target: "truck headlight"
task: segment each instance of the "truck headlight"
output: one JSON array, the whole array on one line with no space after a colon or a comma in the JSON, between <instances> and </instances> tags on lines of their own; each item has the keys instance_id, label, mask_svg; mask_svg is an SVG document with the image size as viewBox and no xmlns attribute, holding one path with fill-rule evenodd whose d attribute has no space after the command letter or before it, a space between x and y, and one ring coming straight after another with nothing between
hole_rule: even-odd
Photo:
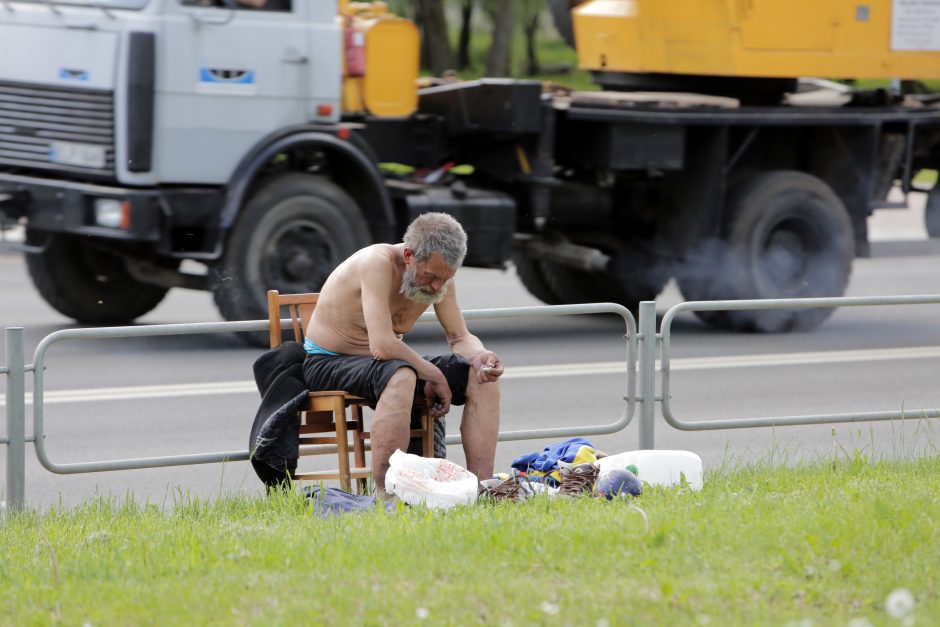
<instances>
[{"instance_id":1,"label":"truck headlight","mask_svg":"<svg viewBox=\"0 0 940 627\"><path fill-rule=\"evenodd\" d=\"M130 225L130 209L129 202L116 199L106 198L99 198L94 201L94 214L95 224L102 227L127 229Z\"/></svg>"}]
</instances>

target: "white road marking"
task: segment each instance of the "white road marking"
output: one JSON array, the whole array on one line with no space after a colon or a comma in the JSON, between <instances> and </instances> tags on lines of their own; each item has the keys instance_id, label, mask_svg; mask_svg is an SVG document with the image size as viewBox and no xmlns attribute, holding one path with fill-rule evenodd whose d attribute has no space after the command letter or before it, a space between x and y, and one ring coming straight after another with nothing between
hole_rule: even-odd
<instances>
[{"instance_id":1,"label":"white road marking","mask_svg":"<svg viewBox=\"0 0 940 627\"><path fill-rule=\"evenodd\" d=\"M940 358L940 346L796 353L727 356L721 357L679 358L670 360L670 371L748 368L763 366L788 366ZM249 380L201 383L173 384L47 391L44 395L44 403L51 404L102 401L113 401L161 398L174 398L228 394L258 394L255 384ZM625 363L616 361L576 364L558 364L509 367L502 378L506 380L620 374L625 373ZM27 394L27 403L32 403L32 394ZM5 405L5 396L0 396L0 405Z\"/></svg>"}]
</instances>

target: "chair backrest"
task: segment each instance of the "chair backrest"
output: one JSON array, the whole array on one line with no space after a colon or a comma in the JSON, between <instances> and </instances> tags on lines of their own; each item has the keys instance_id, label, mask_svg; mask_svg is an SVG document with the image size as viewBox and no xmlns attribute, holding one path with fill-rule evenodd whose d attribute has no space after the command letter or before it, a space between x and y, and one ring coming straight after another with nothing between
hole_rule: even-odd
<instances>
[{"instance_id":1,"label":"chair backrest","mask_svg":"<svg viewBox=\"0 0 940 627\"><path fill-rule=\"evenodd\" d=\"M270 330L270 347L274 348L282 343L282 330L281 321L282 307L286 307L288 316L291 321L295 340L299 343L303 344L306 328L318 301L319 293L281 294L276 290L268 290L267 295Z\"/></svg>"}]
</instances>

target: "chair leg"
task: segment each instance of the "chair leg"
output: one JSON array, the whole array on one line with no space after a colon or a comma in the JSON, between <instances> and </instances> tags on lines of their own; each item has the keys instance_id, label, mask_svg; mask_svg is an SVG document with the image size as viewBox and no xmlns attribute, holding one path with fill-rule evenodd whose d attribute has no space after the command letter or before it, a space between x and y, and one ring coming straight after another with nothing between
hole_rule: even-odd
<instances>
[{"instance_id":1,"label":"chair leg","mask_svg":"<svg viewBox=\"0 0 940 627\"><path fill-rule=\"evenodd\" d=\"M366 467L365 450L365 444L363 435L364 427L361 405L353 404L350 409L353 421L356 426L353 435L354 457L355 467L362 468ZM367 478L357 479L358 490L360 494L366 494L367 490Z\"/></svg>"},{"instance_id":2,"label":"chair leg","mask_svg":"<svg viewBox=\"0 0 940 627\"><path fill-rule=\"evenodd\" d=\"M355 466L360 468L365 467L365 454L364 439L362 435L364 429L362 417L361 406L355 404L350 407L352 419L356 426L353 435L353 442Z\"/></svg>"},{"instance_id":3,"label":"chair leg","mask_svg":"<svg viewBox=\"0 0 940 627\"><path fill-rule=\"evenodd\" d=\"M348 450L348 441L346 425L346 416L344 399L340 396L333 397L333 413L337 443L337 452L339 463L340 485L341 489L347 492L351 492L351 481Z\"/></svg>"}]
</instances>

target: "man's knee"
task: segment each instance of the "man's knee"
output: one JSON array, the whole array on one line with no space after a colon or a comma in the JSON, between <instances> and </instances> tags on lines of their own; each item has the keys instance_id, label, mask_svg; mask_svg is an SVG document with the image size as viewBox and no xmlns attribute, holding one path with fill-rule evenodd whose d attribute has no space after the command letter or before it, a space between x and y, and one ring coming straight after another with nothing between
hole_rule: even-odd
<instances>
[{"instance_id":1,"label":"man's knee","mask_svg":"<svg viewBox=\"0 0 940 627\"><path fill-rule=\"evenodd\" d=\"M478 382L475 377L471 374L468 379L466 390L466 399L479 399L485 397L494 397L498 399L500 394L500 382L496 381L483 383Z\"/></svg>"},{"instance_id":2,"label":"man's knee","mask_svg":"<svg viewBox=\"0 0 940 627\"><path fill-rule=\"evenodd\" d=\"M389 379L381 395L382 399L395 399L409 404L413 401L414 393L417 383L417 375L413 369L406 367L400 367Z\"/></svg>"}]
</instances>

